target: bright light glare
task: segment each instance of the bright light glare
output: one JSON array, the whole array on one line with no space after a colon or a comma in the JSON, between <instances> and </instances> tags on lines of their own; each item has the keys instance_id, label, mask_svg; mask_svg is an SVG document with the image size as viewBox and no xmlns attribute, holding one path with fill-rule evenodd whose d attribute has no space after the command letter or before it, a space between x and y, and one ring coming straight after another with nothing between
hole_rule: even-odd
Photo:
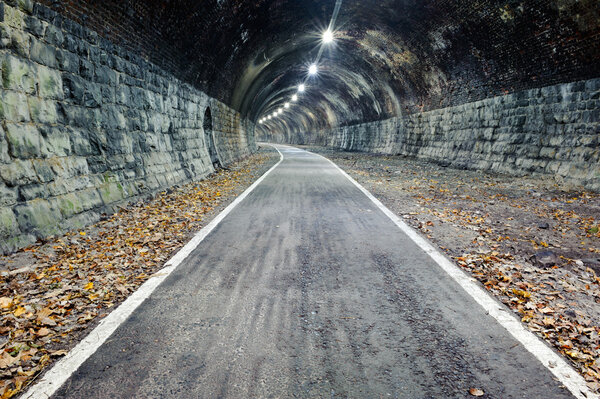
<instances>
[{"instance_id":1,"label":"bright light glare","mask_svg":"<svg viewBox=\"0 0 600 399\"><path fill-rule=\"evenodd\" d=\"M288 102L287 101L284 105L285 108L289 108L290 107L290 103Z\"/></svg>"},{"instance_id":2,"label":"bright light glare","mask_svg":"<svg viewBox=\"0 0 600 399\"><path fill-rule=\"evenodd\" d=\"M329 43L333 42L334 38L334 36L333 32L329 29L323 33L323 43Z\"/></svg>"},{"instance_id":3,"label":"bright light glare","mask_svg":"<svg viewBox=\"0 0 600 399\"><path fill-rule=\"evenodd\" d=\"M298 92L304 92L306 87L305 88L305 84L300 84L298 87Z\"/></svg>"},{"instance_id":4,"label":"bright light glare","mask_svg":"<svg viewBox=\"0 0 600 399\"><path fill-rule=\"evenodd\" d=\"M317 65L315 64L311 64L308 71L309 73L309 75L316 75L318 71Z\"/></svg>"},{"instance_id":5,"label":"bright light glare","mask_svg":"<svg viewBox=\"0 0 600 399\"><path fill-rule=\"evenodd\" d=\"M298 96L295 94L294 94L291 99L293 102L294 100L294 102L298 100Z\"/></svg>"}]
</instances>

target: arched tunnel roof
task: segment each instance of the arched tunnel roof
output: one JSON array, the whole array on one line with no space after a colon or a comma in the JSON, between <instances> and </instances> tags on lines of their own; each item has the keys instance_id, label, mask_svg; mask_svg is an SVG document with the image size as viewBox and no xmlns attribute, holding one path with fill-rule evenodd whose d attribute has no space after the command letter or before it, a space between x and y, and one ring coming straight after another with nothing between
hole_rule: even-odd
<instances>
[{"instance_id":1,"label":"arched tunnel roof","mask_svg":"<svg viewBox=\"0 0 600 399\"><path fill-rule=\"evenodd\" d=\"M302 131L377 120L408 113L463 103L523 89L598 76L600 11L596 0L343 0L334 26L336 41L323 48L319 74L307 81L308 87L292 110L267 123L271 127ZM331 21L336 0L258 0L254 1L220 0L205 1L191 0L83 0L76 4L43 0L46 4L115 42L131 50L236 109L245 117L255 121L278 108L289 99L306 75L307 66L315 59L321 45L321 35Z\"/></svg>"}]
</instances>

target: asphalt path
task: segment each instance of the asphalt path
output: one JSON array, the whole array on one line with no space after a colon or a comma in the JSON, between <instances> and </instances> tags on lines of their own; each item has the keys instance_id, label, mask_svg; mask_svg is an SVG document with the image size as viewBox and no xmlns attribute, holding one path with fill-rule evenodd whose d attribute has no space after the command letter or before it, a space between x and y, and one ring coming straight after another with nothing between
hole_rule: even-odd
<instances>
[{"instance_id":1,"label":"asphalt path","mask_svg":"<svg viewBox=\"0 0 600 399\"><path fill-rule=\"evenodd\" d=\"M543 365L490 316L452 279L334 166L320 156L281 145L284 160L204 240L154 292L70 378L53 397L64 398L470 398L469 389L478 388L485 392L485 398L561 398L572 397Z\"/></svg>"}]
</instances>

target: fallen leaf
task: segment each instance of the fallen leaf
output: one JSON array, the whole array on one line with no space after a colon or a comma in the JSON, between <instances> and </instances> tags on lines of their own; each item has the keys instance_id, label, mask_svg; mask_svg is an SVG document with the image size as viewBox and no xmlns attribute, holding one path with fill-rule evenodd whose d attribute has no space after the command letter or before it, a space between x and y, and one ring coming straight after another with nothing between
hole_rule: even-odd
<instances>
[{"instance_id":1,"label":"fallen leaf","mask_svg":"<svg viewBox=\"0 0 600 399\"><path fill-rule=\"evenodd\" d=\"M469 391L469 393L473 396L479 397L484 395L484 391L478 388L471 388Z\"/></svg>"},{"instance_id":2,"label":"fallen leaf","mask_svg":"<svg viewBox=\"0 0 600 399\"><path fill-rule=\"evenodd\" d=\"M38 330L36 334L41 337L46 336L51 333L51 330L45 327L44 327L39 330Z\"/></svg>"},{"instance_id":3,"label":"fallen leaf","mask_svg":"<svg viewBox=\"0 0 600 399\"><path fill-rule=\"evenodd\" d=\"M65 356L68 352L65 350L58 350L56 351L49 351L51 357L56 357Z\"/></svg>"},{"instance_id":4,"label":"fallen leaf","mask_svg":"<svg viewBox=\"0 0 600 399\"><path fill-rule=\"evenodd\" d=\"M26 311L27 310L23 307L18 307L13 313L13 314L15 317L19 317L25 313Z\"/></svg>"},{"instance_id":5,"label":"fallen leaf","mask_svg":"<svg viewBox=\"0 0 600 399\"><path fill-rule=\"evenodd\" d=\"M13 306L13 302L12 298L6 297L0 297L0 308L4 309L8 309Z\"/></svg>"}]
</instances>

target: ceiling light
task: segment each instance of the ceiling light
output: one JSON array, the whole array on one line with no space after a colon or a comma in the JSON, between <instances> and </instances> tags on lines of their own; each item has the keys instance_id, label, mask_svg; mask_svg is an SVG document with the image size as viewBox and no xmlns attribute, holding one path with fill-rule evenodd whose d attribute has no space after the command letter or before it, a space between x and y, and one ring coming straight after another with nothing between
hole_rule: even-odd
<instances>
[{"instance_id":1,"label":"ceiling light","mask_svg":"<svg viewBox=\"0 0 600 399\"><path fill-rule=\"evenodd\" d=\"M294 94L291 98L292 101L294 102L298 100L298 98L297 94Z\"/></svg>"},{"instance_id":2,"label":"ceiling light","mask_svg":"<svg viewBox=\"0 0 600 399\"><path fill-rule=\"evenodd\" d=\"M334 38L334 36L333 32L329 29L323 33L323 39L322 37L323 43L329 43L333 42Z\"/></svg>"},{"instance_id":3,"label":"ceiling light","mask_svg":"<svg viewBox=\"0 0 600 399\"><path fill-rule=\"evenodd\" d=\"M300 84L298 87L298 92L304 92L306 87L305 84Z\"/></svg>"},{"instance_id":4,"label":"ceiling light","mask_svg":"<svg viewBox=\"0 0 600 399\"><path fill-rule=\"evenodd\" d=\"M309 73L309 75L316 75L318 71L317 65L315 64L311 64L308 71Z\"/></svg>"},{"instance_id":5,"label":"ceiling light","mask_svg":"<svg viewBox=\"0 0 600 399\"><path fill-rule=\"evenodd\" d=\"M284 108L289 108L290 107L290 103L288 102L287 101L284 105Z\"/></svg>"}]
</instances>

